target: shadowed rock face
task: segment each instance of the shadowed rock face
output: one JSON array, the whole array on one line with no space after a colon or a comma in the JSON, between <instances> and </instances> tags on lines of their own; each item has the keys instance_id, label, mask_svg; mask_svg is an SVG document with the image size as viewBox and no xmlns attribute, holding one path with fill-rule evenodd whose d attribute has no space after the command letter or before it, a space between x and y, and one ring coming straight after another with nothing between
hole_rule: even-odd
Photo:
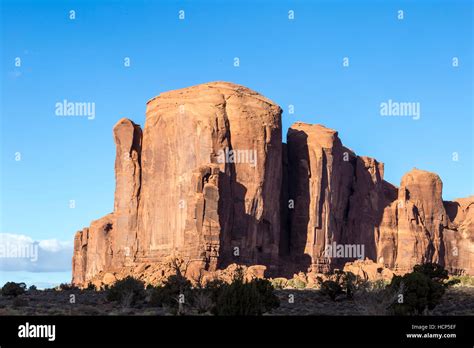
<instances>
[{"instance_id":1,"label":"shadowed rock face","mask_svg":"<svg viewBox=\"0 0 474 348\"><path fill-rule=\"evenodd\" d=\"M295 201L295 207L290 212L290 236L291 254L296 262L305 267L326 261L331 263L332 259L324 257L325 247L333 241L341 242L344 234L344 224L347 219L350 192L353 179L353 168L351 163L354 159L354 155L343 147L338 137L337 132L320 125L310 125L296 122L288 131L289 197ZM348 157L346 162L342 156Z\"/></svg>"},{"instance_id":2,"label":"shadowed rock face","mask_svg":"<svg viewBox=\"0 0 474 348\"><path fill-rule=\"evenodd\" d=\"M326 247L335 245L352 245L356 248L363 248L363 257L376 258L384 208L391 199L393 189L383 181L383 164L369 157L359 157L342 145L337 132L320 125L311 125L296 122L289 130L288 137L289 197L295 201L295 206L290 213L290 224L291 254L295 262L302 268L310 267L322 271L328 268L341 267L348 261L353 259L350 254L334 257Z\"/></svg>"},{"instance_id":3,"label":"shadowed rock face","mask_svg":"<svg viewBox=\"0 0 474 348\"><path fill-rule=\"evenodd\" d=\"M453 272L473 273L473 197L450 202L442 202L442 182L436 174L414 169L403 177L399 189L383 180L384 165L373 158L358 156L342 145L337 132L320 125L296 123L289 129L287 144L281 144L281 109L270 100L245 87L225 82L214 82L161 94L147 103L145 130L127 119L121 119L113 128L116 151L115 171L116 183L114 211L76 234L73 261L73 283L83 285L100 273L112 272L126 266L158 262L171 255L178 255L194 265L190 268L212 271L232 263L265 265L270 272L322 270L343 266L359 256L366 257L393 269L407 271L417 262L440 262ZM336 255L327 252L334 245L360 247L363 255L350 254Z\"/></svg>"},{"instance_id":4,"label":"shadowed rock face","mask_svg":"<svg viewBox=\"0 0 474 348\"><path fill-rule=\"evenodd\" d=\"M474 196L466 198L457 199L451 202L444 202L449 222L448 227L443 230L443 236L445 263L450 272L455 273L465 272L469 274L474 274Z\"/></svg>"}]
</instances>

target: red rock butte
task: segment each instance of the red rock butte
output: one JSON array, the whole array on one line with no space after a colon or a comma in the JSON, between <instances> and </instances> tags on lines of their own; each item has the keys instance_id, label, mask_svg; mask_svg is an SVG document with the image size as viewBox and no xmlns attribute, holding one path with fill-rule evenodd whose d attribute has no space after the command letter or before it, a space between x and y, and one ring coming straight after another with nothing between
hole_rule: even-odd
<instances>
[{"instance_id":1,"label":"red rock butte","mask_svg":"<svg viewBox=\"0 0 474 348\"><path fill-rule=\"evenodd\" d=\"M213 271L234 263L246 265L265 265L267 274L273 275L341 268L355 257L327 257L327 245L364 245L365 257L396 271L408 271L417 263L438 262L454 274L474 274L474 196L453 201L442 201L442 182L437 174L415 169L404 175L398 188L384 180L384 166L374 158L358 156L342 144L337 132L320 125L296 123L288 130L287 143L282 143L281 108L270 100L243 86L225 82L212 82L161 94L148 102L144 129L124 117L112 128L116 147L115 171L116 185L113 212L95 221L75 235L73 263L73 284L84 285L99 275L126 267L160 262L171 255L179 256L198 269Z\"/></svg>"}]
</instances>

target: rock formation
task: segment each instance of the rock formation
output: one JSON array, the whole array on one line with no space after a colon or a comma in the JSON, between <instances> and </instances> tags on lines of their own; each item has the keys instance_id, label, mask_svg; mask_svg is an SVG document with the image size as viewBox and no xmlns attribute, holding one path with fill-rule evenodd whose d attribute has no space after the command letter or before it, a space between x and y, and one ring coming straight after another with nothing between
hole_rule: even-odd
<instances>
[{"instance_id":1,"label":"rock formation","mask_svg":"<svg viewBox=\"0 0 474 348\"><path fill-rule=\"evenodd\" d=\"M363 248L364 256L375 259L377 255L376 236L379 230L384 207L390 199L390 186L383 181L383 165L372 158L356 156L353 152L342 145L337 132L320 125L310 125L296 122L288 131L288 166L289 174L288 187L290 199L294 200L295 206L290 211L290 253L296 263L303 267L311 266L317 270L322 271L335 267L342 267L346 261L353 260L357 255L342 257L333 254L326 247L334 245L352 245L356 248Z\"/></svg>"},{"instance_id":2,"label":"rock formation","mask_svg":"<svg viewBox=\"0 0 474 348\"><path fill-rule=\"evenodd\" d=\"M448 225L447 229L443 230L443 238L445 266L451 273L458 274L466 273L467 274L474 274L474 196L460 199L450 202L443 202L445 207L448 218Z\"/></svg>"},{"instance_id":3,"label":"rock formation","mask_svg":"<svg viewBox=\"0 0 474 348\"><path fill-rule=\"evenodd\" d=\"M396 271L403 272L420 262L437 262L446 266L451 272L473 274L474 196L452 202L442 202L442 182L436 174L414 169L403 177L399 189L383 180L384 165L373 158L361 157L342 145L337 132L320 125L296 123L288 131L287 144L282 144L281 109L275 103L246 87L224 82L214 82L160 94L148 102L144 130L128 119L121 119L113 128L116 150L115 170L116 180L114 211L75 234L73 262L73 283L83 285L100 275L106 275L108 283L117 271L125 267L138 274L174 255L184 258L190 271L215 271L232 264L259 265L269 274L304 271L320 272L335 268L343 268L347 262L367 258Z\"/></svg>"},{"instance_id":4,"label":"rock formation","mask_svg":"<svg viewBox=\"0 0 474 348\"><path fill-rule=\"evenodd\" d=\"M148 102L143 137L140 128L124 118L113 129L117 149L116 164L116 190L114 212L76 235L73 282L82 283L92 278L96 273L139 262L157 262L172 254L177 254L196 264L196 268L213 269L235 262L246 264L266 264L274 268L278 263L280 227L280 194L282 166L281 108L261 95L242 86L221 82L206 84L162 94Z\"/></svg>"}]
</instances>

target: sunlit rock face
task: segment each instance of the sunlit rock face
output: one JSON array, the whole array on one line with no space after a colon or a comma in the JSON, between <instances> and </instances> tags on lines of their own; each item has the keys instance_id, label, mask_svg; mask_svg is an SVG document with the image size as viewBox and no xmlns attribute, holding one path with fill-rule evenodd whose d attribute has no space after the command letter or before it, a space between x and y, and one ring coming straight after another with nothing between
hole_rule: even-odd
<instances>
[{"instance_id":1,"label":"sunlit rock face","mask_svg":"<svg viewBox=\"0 0 474 348\"><path fill-rule=\"evenodd\" d=\"M116 162L116 187L114 211L99 228L100 242L92 242L95 238L80 231L76 237L77 245L74 257L76 280L83 281L97 273L123 264L158 261L171 254L178 254L209 269L235 262L250 264L264 264L274 268L278 263L280 228L280 192L282 173L281 109L270 100L243 86L222 82L216 82L164 93L148 102L143 136L140 128L124 118L113 129L117 149ZM97 256L89 256L91 246Z\"/></svg>"},{"instance_id":2,"label":"sunlit rock face","mask_svg":"<svg viewBox=\"0 0 474 348\"><path fill-rule=\"evenodd\" d=\"M404 175L399 188L383 180L385 165L375 159L357 155L342 144L336 131L322 126L297 122L289 128L286 144L282 144L281 108L270 100L244 86L223 82L214 82L163 93L148 102L144 129L124 117L112 128L116 148L115 171L116 186L113 212L92 222L90 226L76 233L74 244L73 269L73 284L82 285L109 272L113 273L125 267L142 273L148 264L156 265L173 255L183 258L195 274L201 270L212 272L232 264L265 265L265 272L272 275L297 271L323 271L343 267L348 262L366 258L400 273L408 271L419 262L440 262L453 273L473 274L473 196L451 202L442 202L442 181L436 174L416 169Z\"/></svg>"}]
</instances>

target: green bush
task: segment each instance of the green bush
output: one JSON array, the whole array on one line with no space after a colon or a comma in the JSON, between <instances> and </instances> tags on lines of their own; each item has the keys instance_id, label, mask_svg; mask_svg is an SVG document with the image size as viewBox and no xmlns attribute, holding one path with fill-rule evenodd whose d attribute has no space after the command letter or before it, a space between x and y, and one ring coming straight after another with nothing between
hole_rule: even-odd
<instances>
[{"instance_id":1,"label":"green bush","mask_svg":"<svg viewBox=\"0 0 474 348\"><path fill-rule=\"evenodd\" d=\"M390 306L394 314L399 315L419 315L423 314L428 310L434 309L440 302L445 292L446 288L456 283L456 280L446 281L448 278L448 273L443 267L437 264L429 264L416 265L411 273L408 273L402 276L395 276L389 286L392 291L399 291L399 298Z\"/></svg>"},{"instance_id":2,"label":"green bush","mask_svg":"<svg viewBox=\"0 0 474 348\"><path fill-rule=\"evenodd\" d=\"M114 301L119 302L123 305L127 307L134 304L145 297L144 283L143 282L132 277L130 276L125 278L114 283L107 291L106 297L108 301Z\"/></svg>"},{"instance_id":3,"label":"green bush","mask_svg":"<svg viewBox=\"0 0 474 348\"><path fill-rule=\"evenodd\" d=\"M7 282L1 289L1 293L3 296L14 297L24 294L26 290L26 284L24 283Z\"/></svg>"},{"instance_id":4,"label":"green bush","mask_svg":"<svg viewBox=\"0 0 474 348\"><path fill-rule=\"evenodd\" d=\"M234 316L261 315L279 306L279 300L274 293L274 289L270 281L263 279L254 279L248 283L244 281L242 272L237 272L231 284L222 285L219 289L217 300L212 312L216 315L225 316Z\"/></svg>"}]
</instances>

